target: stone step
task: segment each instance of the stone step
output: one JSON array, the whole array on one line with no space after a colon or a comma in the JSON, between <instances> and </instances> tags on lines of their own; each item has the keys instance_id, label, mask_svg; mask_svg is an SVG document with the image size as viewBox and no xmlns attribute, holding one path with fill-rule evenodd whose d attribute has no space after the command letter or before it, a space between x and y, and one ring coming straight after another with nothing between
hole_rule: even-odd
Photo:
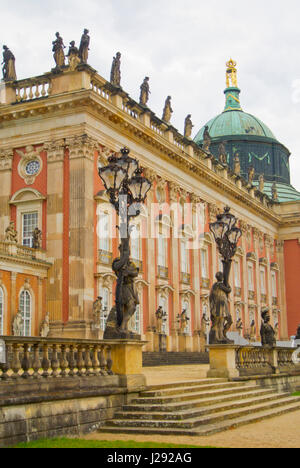
<instances>
[{"instance_id":1,"label":"stone step","mask_svg":"<svg viewBox=\"0 0 300 468\"><path fill-rule=\"evenodd\" d=\"M181 421L187 419L198 417L213 413L213 414L233 409L248 407L267 402L280 400L286 398L287 394L286 393L278 394L273 392L265 395L255 395L250 398L241 399L237 401L233 400L208 406L197 407L195 410L194 405L190 405L190 408L174 412L155 411L149 412L144 409L139 411L120 411L115 414L115 419L156 420L168 420Z\"/></svg>"},{"instance_id":2,"label":"stone step","mask_svg":"<svg viewBox=\"0 0 300 468\"><path fill-rule=\"evenodd\" d=\"M185 393L179 393L175 395L160 397L137 398L132 400L131 404L137 404L153 405L170 403L174 403L183 401L187 401L198 400L204 398L208 396L208 391L201 391L203 392ZM225 388L224 387L216 389L210 390L209 393L210 396L220 396L237 393L250 391L254 388L253 384L248 386L244 384L237 383L235 384L229 384L229 386Z\"/></svg>"},{"instance_id":3,"label":"stone step","mask_svg":"<svg viewBox=\"0 0 300 468\"><path fill-rule=\"evenodd\" d=\"M199 399L200 400L184 401L175 403L151 405L139 404L132 404L124 405L123 409L124 411L135 412L143 411L146 412L162 412L166 413L178 411L191 409L199 407L209 406L214 405L220 403L224 403L233 401L237 401L252 397L260 396L269 395L274 393L272 389L259 389L251 391L237 393L212 397Z\"/></svg>"},{"instance_id":4,"label":"stone step","mask_svg":"<svg viewBox=\"0 0 300 468\"><path fill-rule=\"evenodd\" d=\"M235 386L241 385L241 383L233 383L228 381L226 382L202 383L199 385L187 386L183 387L179 386L174 386L176 387L166 389L148 390L141 392L140 397L143 398L147 398L164 397L168 396L177 395L181 393L188 394L201 391L210 391L215 389L226 388L232 388ZM243 384L246 385L246 383Z\"/></svg>"},{"instance_id":5,"label":"stone step","mask_svg":"<svg viewBox=\"0 0 300 468\"><path fill-rule=\"evenodd\" d=\"M154 435L179 435L200 436L204 436L236 428L241 426L258 422L267 419L272 418L291 412L299 410L299 400L290 404L281 406L280 407L259 411L242 416L201 427L191 429L155 427L141 427L119 426L114 426L109 423L98 431L104 433L131 434Z\"/></svg>"},{"instance_id":6,"label":"stone step","mask_svg":"<svg viewBox=\"0 0 300 468\"><path fill-rule=\"evenodd\" d=\"M161 420L141 420L115 419L110 421L109 425L121 428L124 427L145 427L168 428L193 429L197 427L215 424L231 419L240 418L256 412L263 412L295 403L297 403L299 408L300 397L293 397L287 396L289 397L263 403L253 405L250 407L240 408L219 412L215 414L208 414L204 416L196 418L195 417L184 420L185 421Z\"/></svg>"},{"instance_id":7,"label":"stone step","mask_svg":"<svg viewBox=\"0 0 300 468\"><path fill-rule=\"evenodd\" d=\"M228 379L224 378L206 378L202 379L188 381L172 382L147 386L147 391L153 391L158 390L158 391L166 389L179 388L180 388L203 385L209 384L220 383L228 383L229 381Z\"/></svg>"}]
</instances>

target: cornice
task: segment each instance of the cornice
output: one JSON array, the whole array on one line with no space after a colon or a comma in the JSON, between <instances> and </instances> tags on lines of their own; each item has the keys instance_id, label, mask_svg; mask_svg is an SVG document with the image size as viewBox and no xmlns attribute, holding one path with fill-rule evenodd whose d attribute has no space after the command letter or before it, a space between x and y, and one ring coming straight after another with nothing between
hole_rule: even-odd
<instances>
[{"instance_id":1,"label":"cornice","mask_svg":"<svg viewBox=\"0 0 300 468\"><path fill-rule=\"evenodd\" d=\"M22 102L16 105L0 106L0 122L7 124L11 121L30 118L39 118L44 116L73 114L75 109L78 111L83 110L100 118L115 129L119 129L123 135L127 135L136 140L138 144L148 145L163 159L176 164L183 172L187 172L206 182L207 184L230 197L235 201L242 204L255 213L259 214L276 224L280 223L280 217L267 206L258 201L248 192L237 187L234 179L227 173L228 178L217 174L207 166L206 161L207 154L200 149L195 143L189 141L194 151L194 157L187 153L183 149L156 132L100 96L91 90L83 90L59 95L52 95L45 99L35 100L28 102ZM72 157L80 157L77 149L72 145ZM91 150L97 146L88 144L90 150L85 154L91 158Z\"/></svg>"}]
</instances>

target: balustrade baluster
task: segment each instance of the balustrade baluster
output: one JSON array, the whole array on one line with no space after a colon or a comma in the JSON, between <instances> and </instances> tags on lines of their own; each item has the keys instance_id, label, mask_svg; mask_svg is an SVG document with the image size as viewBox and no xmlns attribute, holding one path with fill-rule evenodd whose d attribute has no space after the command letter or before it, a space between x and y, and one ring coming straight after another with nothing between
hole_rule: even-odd
<instances>
[{"instance_id":1,"label":"balustrade baluster","mask_svg":"<svg viewBox=\"0 0 300 468\"><path fill-rule=\"evenodd\" d=\"M39 86L40 88L40 83L38 83L35 85L36 89L35 94L35 98L39 98L40 97L40 93Z\"/></svg>"},{"instance_id":2,"label":"balustrade baluster","mask_svg":"<svg viewBox=\"0 0 300 468\"><path fill-rule=\"evenodd\" d=\"M84 375L89 376L94 375L93 368L93 364L91 358L91 346L87 345L86 344L85 351L85 360L86 374Z\"/></svg>"},{"instance_id":3,"label":"balustrade baluster","mask_svg":"<svg viewBox=\"0 0 300 468\"><path fill-rule=\"evenodd\" d=\"M81 345L78 346L77 355L77 360L78 376L82 376L85 375L83 370L85 365L83 357L83 346Z\"/></svg>"},{"instance_id":4,"label":"balustrade baluster","mask_svg":"<svg viewBox=\"0 0 300 468\"><path fill-rule=\"evenodd\" d=\"M75 375L75 370L76 366L75 359L75 354L74 345L71 345L69 350L68 365L70 370L68 376L70 377L74 377Z\"/></svg>"},{"instance_id":5,"label":"balustrade baluster","mask_svg":"<svg viewBox=\"0 0 300 468\"><path fill-rule=\"evenodd\" d=\"M107 371L108 375L113 375L112 369L113 363L111 353L111 347L109 346L105 349L107 349Z\"/></svg>"},{"instance_id":6,"label":"balustrade baluster","mask_svg":"<svg viewBox=\"0 0 300 468\"><path fill-rule=\"evenodd\" d=\"M26 378L25 379L30 377L29 371L30 367L30 357L29 348L29 344L25 343L23 346L24 351L23 358L21 364L23 371L22 378Z\"/></svg>"},{"instance_id":7,"label":"balustrade baluster","mask_svg":"<svg viewBox=\"0 0 300 468\"><path fill-rule=\"evenodd\" d=\"M105 376L107 373L106 369L107 363L105 355L105 346L101 346L100 353L100 363L101 375Z\"/></svg>"},{"instance_id":8,"label":"balustrade baluster","mask_svg":"<svg viewBox=\"0 0 300 468\"><path fill-rule=\"evenodd\" d=\"M12 350L12 346L10 345L6 345L6 363L1 365L2 374L1 376L1 380L6 380L4 381L11 380L11 376L9 372L10 370L9 357Z\"/></svg>"},{"instance_id":9,"label":"balustrade baluster","mask_svg":"<svg viewBox=\"0 0 300 468\"><path fill-rule=\"evenodd\" d=\"M96 345L93 347L92 356L92 364L94 371L94 375L100 375L100 363L98 357L99 347L100 346Z\"/></svg>"},{"instance_id":10,"label":"balustrade baluster","mask_svg":"<svg viewBox=\"0 0 300 468\"><path fill-rule=\"evenodd\" d=\"M52 373L52 377L57 378L59 375L58 368L59 370L58 350L57 349L58 345L56 344L55 343L52 347L52 358L51 363Z\"/></svg>"},{"instance_id":11,"label":"balustrade baluster","mask_svg":"<svg viewBox=\"0 0 300 468\"><path fill-rule=\"evenodd\" d=\"M21 90L18 86L16 89L16 102L20 102L21 100Z\"/></svg>"},{"instance_id":12,"label":"balustrade baluster","mask_svg":"<svg viewBox=\"0 0 300 468\"><path fill-rule=\"evenodd\" d=\"M12 362L11 366L14 373L12 377L14 378L12 379L19 379L20 377L19 372L22 367L21 364L20 359L20 355L19 344L13 344L13 355Z\"/></svg>"},{"instance_id":13,"label":"balustrade baluster","mask_svg":"<svg viewBox=\"0 0 300 468\"><path fill-rule=\"evenodd\" d=\"M30 85L29 92L29 99L32 100L34 96L33 91L33 85Z\"/></svg>"},{"instance_id":14,"label":"balustrade baluster","mask_svg":"<svg viewBox=\"0 0 300 468\"><path fill-rule=\"evenodd\" d=\"M33 358L32 367L34 372L33 377L36 379L40 379L41 377L39 371L41 367L41 363L39 353L40 348L38 343L35 343L33 347Z\"/></svg>"},{"instance_id":15,"label":"balustrade baluster","mask_svg":"<svg viewBox=\"0 0 300 468\"><path fill-rule=\"evenodd\" d=\"M28 99L27 91L27 87L25 86L24 85L23 92L24 90L22 100L25 101Z\"/></svg>"},{"instance_id":16,"label":"balustrade baluster","mask_svg":"<svg viewBox=\"0 0 300 468\"><path fill-rule=\"evenodd\" d=\"M49 347L47 343L46 342L43 346L43 357L42 361L43 377L46 378L50 377L51 374L49 372L50 367L49 352Z\"/></svg>"},{"instance_id":17,"label":"balustrade baluster","mask_svg":"<svg viewBox=\"0 0 300 468\"><path fill-rule=\"evenodd\" d=\"M67 351L66 353L67 348L65 344L61 345L61 354L60 363L61 373L61 377L65 377L67 376L67 372L66 371L68 368Z\"/></svg>"}]
</instances>

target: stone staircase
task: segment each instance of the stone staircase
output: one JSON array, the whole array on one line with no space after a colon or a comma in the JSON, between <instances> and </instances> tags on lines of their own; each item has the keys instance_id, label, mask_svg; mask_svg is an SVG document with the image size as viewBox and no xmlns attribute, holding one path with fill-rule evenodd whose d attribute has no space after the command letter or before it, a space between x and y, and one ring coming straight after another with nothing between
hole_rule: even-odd
<instances>
[{"instance_id":1,"label":"stone staircase","mask_svg":"<svg viewBox=\"0 0 300 468\"><path fill-rule=\"evenodd\" d=\"M207 352L200 353L194 352L143 352L143 366L146 367L167 366L182 365L205 364L209 364L209 353Z\"/></svg>"},{"instance_id":2,"label":"stone staircase","mask_svg":"<svg viewBox=\"0 0 300 468\"><path fill-rule=\"evenodd\" d=\"M300 409L300 397L294 397L287 393L279 393L269 388L263 388L256 386L254 382L230 382L225 379L206 379L201 380L151 386L137 398L117 412L113 420L107 422L100 432L113 433L182 435L202 436L220 432L240 426L252 423Z\"/></svg>"}]
</instances>

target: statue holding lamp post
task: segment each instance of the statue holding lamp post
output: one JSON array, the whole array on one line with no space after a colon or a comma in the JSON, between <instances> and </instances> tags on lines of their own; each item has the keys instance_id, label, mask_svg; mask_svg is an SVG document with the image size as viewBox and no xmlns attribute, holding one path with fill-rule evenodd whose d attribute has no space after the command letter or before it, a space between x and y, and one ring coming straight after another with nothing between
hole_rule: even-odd
<instances>
[{"instance_id":1,"label":"statue holding lamp post","mask_svg":"<svg viewBox=\"0 0 300 468\"><path fill-rule=\"evenodd\" d=\"M121 150L121 158L114 154L108 159L109 165L99 169L99 175L103 182L111 203L114 207L119 217L119 227L121 242L119 248L120 256L113 261L112 268L117 277L117 283L115 297L115 305L108 316L106 329L104 335L104 339L130 339L137 338L135 334L129 331L129 322L131 318L135 313L139 300L135 285L135 280L139 273L139 269L130 258L130 235L133 228L130 224L130 220L140 215L142 204L146 201L147 194L151 187L151 182L142 175L142 171L137 160L129 156L130 151L126 147Z\"/></svg>"}]
</instances>

